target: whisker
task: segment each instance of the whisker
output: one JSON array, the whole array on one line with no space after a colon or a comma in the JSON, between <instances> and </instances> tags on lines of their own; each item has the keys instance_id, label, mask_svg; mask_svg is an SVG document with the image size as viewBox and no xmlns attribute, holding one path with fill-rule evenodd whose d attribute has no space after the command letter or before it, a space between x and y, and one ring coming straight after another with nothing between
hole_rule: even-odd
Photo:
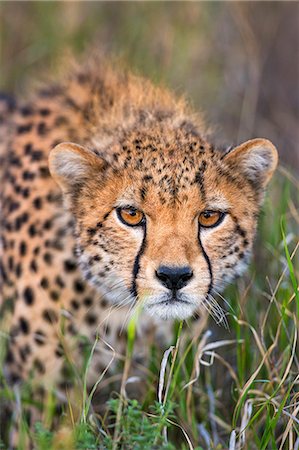
<instances>
[{"instance_id":1,"label":"whisker","mask_svg":"<svg viewBox=\"0 0 299 450\"><path fill-rule=\"evenodd\" d=\"M212 311L215 316L216 319L217 317L216 323L219 324L220 324L222 321L224 326L226 329L230 329L229 328L228 322L226 318L226 313L223 309L211 294L209 294L208 297L207 301L210 305Z\"/></svg>"},{"instance_id":2,"label":"whisker","mask_svg":"<svg viewBox=\"0 0 299 450\"><path fill-rule=\"evenodd\" d=\"M233 314L236 315L236 313L232 307L228 300L226 300L222 294L214 288L213 289L213 290L224 302L228 307Z\"/></svg>"}]
</instances>

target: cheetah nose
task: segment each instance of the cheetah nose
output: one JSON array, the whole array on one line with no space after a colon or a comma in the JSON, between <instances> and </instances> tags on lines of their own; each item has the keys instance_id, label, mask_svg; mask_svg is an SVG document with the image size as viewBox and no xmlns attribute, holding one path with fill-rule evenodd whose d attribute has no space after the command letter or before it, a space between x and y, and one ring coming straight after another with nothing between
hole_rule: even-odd
<instances>
[{"instance_id":1,"label":"cheetah nose","mask_svg":"<svg viewBox=\"0 0 299 450\"><path fill-rule=\"evenodd\" d=\"M193 273L192 269L188 266L178 267L160 266L156 271L156 276L165 287L172 290L178 290L182 288L188 284L189 280L193 277Z\"/></svg>"}]
</instances>

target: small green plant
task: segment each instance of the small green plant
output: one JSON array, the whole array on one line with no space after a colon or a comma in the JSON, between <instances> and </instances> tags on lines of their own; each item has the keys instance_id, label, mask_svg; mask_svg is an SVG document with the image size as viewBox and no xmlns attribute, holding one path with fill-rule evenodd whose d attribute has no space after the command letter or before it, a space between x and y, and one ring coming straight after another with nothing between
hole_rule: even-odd
<instances>
[{"instance_id":1,"label":"small green plant","mask_svg":"<svg viewBox=\"0 0 299 450\"><path fill-rule=\"evenodd\" d=\"M142 410L142 405L136 400L127 400L122 408L122 414L120 419L118 441L117 448L125 449L148 450L155 448L166 450L176 449L172 444L166 441L162 429L171 426L169 419L173 417L173 404L167 404L165 411L158 402L149 407L149 412L147 413ZM111 418L116 420L120 399L113 399L108 402L108 406L112 414ZM112 437L107 437L104 441L105 448L110 449L114 447L115 443Z\"/></svg>"}]
</instances>

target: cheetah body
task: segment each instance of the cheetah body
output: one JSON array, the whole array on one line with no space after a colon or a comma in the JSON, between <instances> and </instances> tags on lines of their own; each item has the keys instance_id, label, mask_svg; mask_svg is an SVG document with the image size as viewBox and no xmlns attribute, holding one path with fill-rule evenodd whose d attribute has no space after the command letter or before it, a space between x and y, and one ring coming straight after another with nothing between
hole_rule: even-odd
<instances>
[{"instance_id":1,"label":"cheetah body","mask_svg":"<svg viewBox=\"0 0 299 450\"><path fill-rule=\"evenodd\" d=\"M170 321L161 323L162 319L185 318L195 314L203 307L214 310L209 297L242 272L248 263L264 188L276 165L276 151L270 142L261 139L248 142L230 152L224 152L214 148L207 138L201 121L186 105L168 92L126 72L93 62L80 69L75 69L59 84L41 89L26 102L3 111L1 157L1 292L3 317L11 317L3 322L9 336L6 370L9 380L14 383L31 376L40 383L64 385L68 381L64 372L63 355L78 363L82 345L75 336L84 335L92 344L96 335L100 336L90 371L90 383L94 381L110 362L112 354L123 355L125 350L125 330L131 311L138 304L145 304L139 322L136 351L145 356L151 340L161 339L165 342L170 339ZM191 266L194 273L188 292L172 304L167 291L155 276L155 271L161 266ZM128 227L118 219L117 210L131 206L143 211L147 227ZM198 213L206 209L221 210L225 216L219 227L198 229ZM13 305L13 313L7 313L8 306ZM51 151L50 170L47 162Z\"/></svg>"}]
</instances>

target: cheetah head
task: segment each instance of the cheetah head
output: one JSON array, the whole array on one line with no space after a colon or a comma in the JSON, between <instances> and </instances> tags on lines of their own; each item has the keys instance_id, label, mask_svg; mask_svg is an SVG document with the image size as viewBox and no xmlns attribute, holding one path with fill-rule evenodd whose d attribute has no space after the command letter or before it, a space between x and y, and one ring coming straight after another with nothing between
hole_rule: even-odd
<instances>
[{"instance_id":1,"label":"cheetah head","mask_svg":"<svg viewBox=\"0 0 299 450\"><path fill-rule=\"evenodd\" d=\"M112 302L118 304L142 304L149 313L164 319L173 318L184 319L193 315L202 307L206 307L218 318L219 310L213 298L213 294L221 291L226 284L243 272L249 261L259 211L265 188L275 169L277 162L277 150L267 139L253 139L225 153L218 151L201 138L179 130L150 134L146 131L131 134L104 149L85 148L71 143L61 143L53 149L50 156L50 172L62 189L66 204L75 219L79 261L86 279Z\"/></svg>"}]
</instances>

